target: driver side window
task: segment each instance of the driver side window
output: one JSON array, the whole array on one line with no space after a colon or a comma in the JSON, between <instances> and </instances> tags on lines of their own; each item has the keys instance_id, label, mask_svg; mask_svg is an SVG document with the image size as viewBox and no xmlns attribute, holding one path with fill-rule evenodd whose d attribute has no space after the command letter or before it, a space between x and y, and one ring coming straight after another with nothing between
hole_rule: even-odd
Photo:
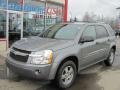
<instances>
[{"instance_id":1,"label":"driver side window","mask_svg":"<svg viewBox=\"0 0 120 90\"><path fill-rule=\"evenodd\" d=\"M96 39L96 35L95 26L89 26L83 31L82 38L87 37L91 37L95 40Z\"/></svg>"}]
</instances>

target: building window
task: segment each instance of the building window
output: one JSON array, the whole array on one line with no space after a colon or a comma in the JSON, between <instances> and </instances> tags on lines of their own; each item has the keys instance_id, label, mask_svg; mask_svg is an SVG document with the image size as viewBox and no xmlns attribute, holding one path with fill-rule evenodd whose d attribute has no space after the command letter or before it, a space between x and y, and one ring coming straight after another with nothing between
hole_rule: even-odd
<instances>
[{"instance_id":1,"label":"building window","mask_svg":"<svg viewBox=\"0 0 120 90\"><path fill-rule=\"evenodd\" d=\"M24 3L25 4L24 7L24 11L27 12L36 12L34 13L44 14L44 9L45 11L44 7L44 3L40 2L40 0L25 0Z\"/></svg>"},{"instance_id":2,"label":"building window","mask_svg":"<svg viewBox=\"0 0 120 90\"><path fill-rule=\"evenodd\" d=\"M6 12L1 10L0 11L0 38L6 38Z\"/></svg>"},{"instance_id":3,"label":"building window","mask_svg":"<svg viewBox=\"0 0 120 90\"><path fill-rule=\"evenodd\" d=\"M29 36L35 36L41 33L44 27L44 16L39 14L29 13L24 13L24 23L23 21L24 34L23 33L24 37Z\"/></svg>"},{"instance_id":4,"label":"building window","mask_svg":"<svg viewBox=\"0 0 120 90\"><path fill-rule=\"evenodd\" d=\"M7 7L7 0L0 0L0 9L6 9Z\"/></svg>"},{"instance_id":5,"label":"building window","mask_svg":"<svg viewBox=\"0 0 120 90\"><path fill-rule=\"evenodd\" d=\"M8 0L8 8L9 10L22 11L22 9L23 3L21 1L23 0Z\"/></svg>"},{"instance_id":6,"label":"building window","mask_svg":"<svg viewBox=\"0 0 120 90\"><path fill-rule=\"evenodd\" d=\"M23 29L24 30L23 33L24 31L23 35L24 37L31 36L35 36L39 34L40 34L44 27L44 9L45 11L44 7L44 3L40 2L40 0L25 0L24 4L25 2L24 9L24 14Z\"/></svg>"}]
</instances>

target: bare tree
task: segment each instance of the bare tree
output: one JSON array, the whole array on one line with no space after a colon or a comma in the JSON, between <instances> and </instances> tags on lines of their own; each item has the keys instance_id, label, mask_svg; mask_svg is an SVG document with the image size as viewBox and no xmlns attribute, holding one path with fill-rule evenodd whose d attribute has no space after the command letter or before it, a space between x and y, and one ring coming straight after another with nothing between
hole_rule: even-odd
<instances>
[{"instance_id":1,"label":"bare tree","mask_svg":"<svg viewBox=\"0 0 120 90\"><path fill-rule=\"evenodd\" d=\"M83 20L81 21L88 22L95 22L93 21L97 19L95 19L96 15L95 14L86 12L84 16L83 15Z\"/></svg>"}]
</instances>

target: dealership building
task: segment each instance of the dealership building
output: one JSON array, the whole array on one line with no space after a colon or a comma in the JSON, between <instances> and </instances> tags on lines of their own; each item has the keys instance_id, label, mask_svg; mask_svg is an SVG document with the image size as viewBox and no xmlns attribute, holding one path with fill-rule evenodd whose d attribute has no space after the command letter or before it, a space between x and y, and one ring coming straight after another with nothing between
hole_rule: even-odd
<instances>
[{"instance_id":1,"label":"dealership building","mask_svg":"<svg viewBox=\"0 0 120 90\"><path fill-rule=\"evenodd\" d=\"M0 47L6 46L6 48L7 48L15 41L28 36L34 36L38 35L42 31L47 28L54 24L60 23L62 22L66 22L67 20L67 8L68 0L0 0Z\"/></svg>"}]
</instances>

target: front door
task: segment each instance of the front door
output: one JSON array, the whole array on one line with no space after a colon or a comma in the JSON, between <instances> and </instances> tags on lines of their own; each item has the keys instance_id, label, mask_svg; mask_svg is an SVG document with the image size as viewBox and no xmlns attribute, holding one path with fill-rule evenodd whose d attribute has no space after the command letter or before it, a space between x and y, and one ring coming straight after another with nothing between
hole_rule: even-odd
<instances>
[{"instance_id":1,"label":"front door","mask_svg":"<svg viewBox=\"0 0 120 90\"><path fill-rule=\"evenodd\" d=\"M22 32L21 34L22 26L22 16L20 12L14 11L9 11L8 16L8 23L9 21L8 26L8 30L9 34L8 32L9 36L8 34L9 38L8 36L9 40L9 46L11 46L15 41L20 40L22 35L21 36Z\"/></svg>"},{"instance_id":2,"label":"front door","mask_svg":"<svg viewBox=\"0 0 120 90\"><path fill-rule=\"evenodd\" d=\"M80 53L82 57L82 59L81 57L82 63L80 67L83 68L90 65L90 64L94 63L94 62L97 57L96 56L97 52L96 54L97 48L96 49L97 46L95 41L90 41L92 42L86 42L80 45L81 48ZM88 26L83 32L82 36L81 37L81 38L88 37L88 36L91 37L95 40L96 40L96 35L95 26Z\"/></svg>"}]
</instances>

